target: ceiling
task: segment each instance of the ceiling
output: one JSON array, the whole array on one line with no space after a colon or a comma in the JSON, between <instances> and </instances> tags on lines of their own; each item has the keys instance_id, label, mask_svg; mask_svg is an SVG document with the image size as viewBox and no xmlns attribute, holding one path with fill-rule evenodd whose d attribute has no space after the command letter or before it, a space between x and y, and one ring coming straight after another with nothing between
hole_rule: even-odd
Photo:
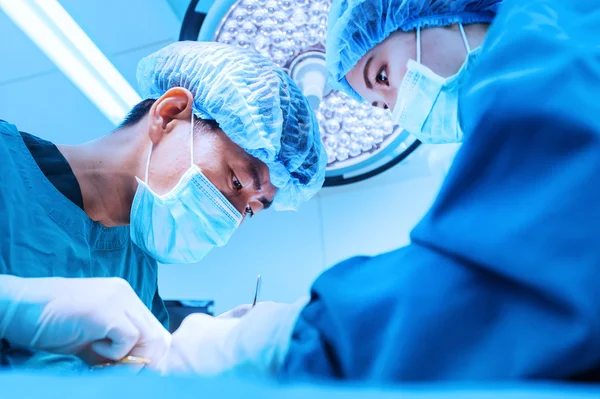
<instances>
[{"instance_id":1,"label":"ceiling","mask_svg":"<svg viewBox=\"0 0 600 399\"><path fill-rule=\"evenodd\" d=\"M0 41L0 51L3 61L0 65L0 118L16 124L20 129L59 143L73 144L87 141L107 133L114 127L99 110L89 101L19 29L6 15L0 12L0 37L12 39ZM135 77L138 60L143 57L178 39L180 23L175 12L188 0L171 1L159 0L60 0L61 5L65 8L134 88L138 88Z\"/></svg>"}]
</instances>

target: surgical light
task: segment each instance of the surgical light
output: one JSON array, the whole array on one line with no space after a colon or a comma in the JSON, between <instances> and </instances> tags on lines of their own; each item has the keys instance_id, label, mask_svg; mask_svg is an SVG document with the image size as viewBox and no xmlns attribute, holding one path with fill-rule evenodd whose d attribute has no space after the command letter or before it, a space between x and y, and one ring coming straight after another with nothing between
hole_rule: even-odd
<instances>
[{"instance_id":1,"label":"surgical light","mask_svg":"<svg viewBox=\"0 0 600 399\"><path fill-rule=\"evenodd\" d=\"M192 0L183 22L180 39L208 41L213 40L253 50L267 57L286 70L303 91L317 115L323 140L328 156L327 178L326 185L336 185L361 180L383 171L399 162L415 150L420 143L412 136L393 125L389 111L376 108L366 103L359 103L341 92L333 91L326 85L325 46L327 21L331 0L217 0L206 15L197 11L198 1ZM201 25L194 29L194 12Z\"/></svg>"},{"instance_id":2,"label":"surgical light","mask_svg":"<svg viewBox=\"0 0 600 399\"><path fill-rule=\"evenodd\" d=\"M0 7L14 22L101 111L113 124L118 124L135 104L142 99L60 4L55 0L0 0Z\"/></svg>"}]
</instances>

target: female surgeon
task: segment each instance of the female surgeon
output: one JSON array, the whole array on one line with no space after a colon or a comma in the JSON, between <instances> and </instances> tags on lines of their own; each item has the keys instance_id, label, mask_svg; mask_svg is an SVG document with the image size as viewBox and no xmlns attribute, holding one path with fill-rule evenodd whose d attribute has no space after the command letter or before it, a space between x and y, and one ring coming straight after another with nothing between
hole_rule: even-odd
<instances>
[{"instance_id":1,"label":"female surgeon","mask_svg":"<svg viewBox=\"0 0 600 399\"><path fill-rule=\"evenodd\" d=\"M466 138L431 209L412 232L410 245L378 256L351 258L327 270L314 283L307 306L256 306L239 320L223 320L200 315L189 316L173 336L171 348L163 362L162 369L212 373L244 368L300 380L308 378L368 381L387 384L402 381L598 380L600 375L600 250L596 220L600 220L600 107L597 96L600 91L600 5L597 0L504 0L490 28L478 60L459 98Z\"/></svg>"},{"instance_id":2,"label":"female surgeon","mask_svg":"<svg viewBox=\"0 0 600 399\"><path fill-rule=\"evenodd\" d=\"M190 263L200 261L213 247L225 245L244 217L250 217L271 205L280 210L293 209L311 197L322 185L326 160L314 114L299 89L281 69L259 55L217 43L178 42L142 60L138 68L139 87L146 100L136 106L119 129L97 141L77 146L58 146L20 131L8 122L0 122L0 252L0 364L17 367L55 366L76 369L84 365L74 354L87 358L93 355L116 360L130 353L160 360L170 344L170 336L163 327L169 319L157 289L157 263ZM63 354L61 358L34 349Z\"/></svg>"},{"instance_id":3,"label":"female surgeon","mask_svg":"<svg viewBox=\"0 0 600 399\"><path fill-rule=\"evenodd\" d=\"M374 106L391 109L393 122L416 137L422 142L435 144L463 142L463 132L459 122L458 99L460 90L476 62L489 26L495 17L500 0L333 0L329 18L326 58L330 84L359 101L367 101Z\"/></svg>"}]
</instances>

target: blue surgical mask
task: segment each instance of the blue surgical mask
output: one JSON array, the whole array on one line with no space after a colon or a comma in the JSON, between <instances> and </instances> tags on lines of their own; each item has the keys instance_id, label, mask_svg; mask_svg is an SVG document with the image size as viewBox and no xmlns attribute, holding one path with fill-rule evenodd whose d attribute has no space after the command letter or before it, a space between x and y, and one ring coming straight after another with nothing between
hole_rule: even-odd
<instances>
[{"instance_id":1,"label":"blue surgical mask","mask_svg":"<svg viewBox=\"0 0 600 399\"><path fill-rule=\"evenodd\" d=\"M211 249L226 244L241 222L242 216L228 200L219 191L193 162L193 114L192 117L190 140L191 165L171 191L164 195L155 194L148 185L148 172L152 147L148 156L144 182L137 178L138 186L131 209L130 234L134 243L144 251L161 263L172 264L194 263L202 260Z\"/></svg>"},{"instance_id":2,"label":"blue surgical mask","mask_svg":"<svg viewBox=\"0 0 600 399\"><path fill-rule=\"evenodd\" d=\"M431 144L456 143L463 142L463 133L460 127L458 115L458 98L460 89L471 69L474 61L480 53L480 48L471 51L462 24L458 24L468 54L464 64L456 74L448 78L443 78L432 71L421 63L421 50L420 29L417 30L417 61L409 60L407 64L407 71L399 89L396 104L392 113L392 121L424 143Z\"/></svg>"}]
</instances>

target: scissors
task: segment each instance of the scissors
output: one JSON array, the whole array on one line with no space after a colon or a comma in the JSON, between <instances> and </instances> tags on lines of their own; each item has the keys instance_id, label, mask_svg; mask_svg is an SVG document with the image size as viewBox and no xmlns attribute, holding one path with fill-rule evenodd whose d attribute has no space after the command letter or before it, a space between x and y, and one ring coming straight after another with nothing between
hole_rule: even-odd
<instances>
[{"instance_id":1,"label":"scissors","mask_svg":"<svg viewBox=\"0 0 600 399\"><path fill-rule=\"evenodd\" d=\"M258 275L257 278L255 293L255 294L252 306L253 307L255 306L259 298L262 281L261 275Z\"/></svg>"}]
</instances>

